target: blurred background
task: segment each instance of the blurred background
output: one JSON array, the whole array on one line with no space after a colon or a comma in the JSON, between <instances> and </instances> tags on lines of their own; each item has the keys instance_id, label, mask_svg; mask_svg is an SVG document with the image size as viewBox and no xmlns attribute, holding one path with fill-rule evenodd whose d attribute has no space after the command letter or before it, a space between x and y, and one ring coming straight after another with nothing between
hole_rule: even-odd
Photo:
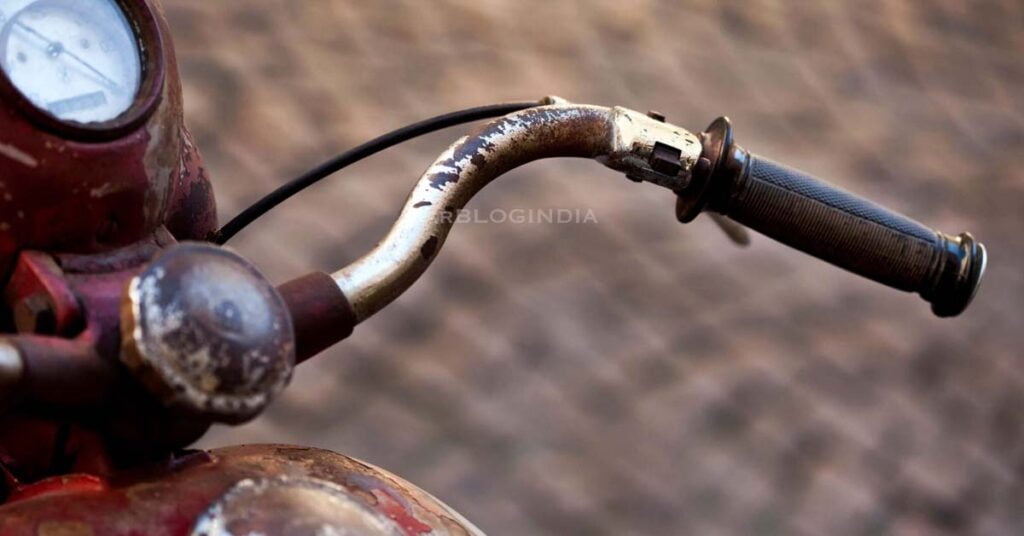
<instances>
[{"instance_id":1,"label":"blurred background","mask_svg":"<svg viewBox=\"0 0 1024 536\"><path fill-rule=\"evenodd\" d=\"M755 235L751 248L737 249L704 217L685 227L674 221L672 196L658 188L636 185L590 161L545 161L516 171L487 189L469 208L563 208L593 211L597 224L469 224L457 227L435 265L413 289L342 344L299 369L290 390L261 418L241 428L219 428L202 442L204 447L243 442L303 443L340 451L388 468L430 490L492 534L867 534L1024 534L1024 318L1019 307L1024 296L1024 5L1017 1L588 1L490 0L401 1L164 0L176 39L189 119L215 182L222 222L285 180L338 152L390 129L455 108L556 94L575 101L662 111L672 121L698 132L717 115L730 115L745 147L823 177L947 232L972 231L992 253L987 279L972 309L956 320L937 320L920 298L882 288ZM409 143L354 167L293 199L231 242L279 282L312 269L333 270L358 257L382 236L414 182L439 152L467 129L455 129Z\"/></svg>"}]
</instances>

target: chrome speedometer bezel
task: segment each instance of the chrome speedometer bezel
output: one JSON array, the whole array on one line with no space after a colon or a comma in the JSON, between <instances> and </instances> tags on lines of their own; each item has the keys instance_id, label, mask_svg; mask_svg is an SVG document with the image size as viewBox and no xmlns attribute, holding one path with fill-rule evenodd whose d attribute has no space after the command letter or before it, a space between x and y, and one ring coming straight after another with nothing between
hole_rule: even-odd
<instances>
[{"instance_id":1,"label":"chrome speedometer bezel","mask_svg":"<svg viewBox=\"0 0 1024 536\"><path fill-rule=\"evenodd\" d=\"M165 81L164 37L153 10L145 0L113 0L122 11L132 30L140 57L141 75L139 88L130 107L112 120L86 123L61 119L34 104L14 85L5 72L0 69L0 97L20 114L37 126L62 138L76 141L97 142L113 140L134 131L148 119L159 105Z\"/></svg>"}]
</instances>

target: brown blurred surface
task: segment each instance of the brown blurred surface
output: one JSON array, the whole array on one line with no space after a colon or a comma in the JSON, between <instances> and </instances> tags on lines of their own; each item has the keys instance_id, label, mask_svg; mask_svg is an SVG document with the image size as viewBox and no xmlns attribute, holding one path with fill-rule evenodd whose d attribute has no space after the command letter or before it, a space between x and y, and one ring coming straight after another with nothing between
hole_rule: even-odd
<instances>
[{"instance_id":1,"label":"brown blurred surface","mask_svg":"<svg viewBox=\"0 0 1024 536\"><path fill-rule=\"evenodd\" d=\"M730 115L746 147L824 177L948 232L972 231L992 253L986 282L972 309L956 320L937 320L919 298L881 288L757 236L749 250L735 249L705 218L685 227L674 222L671 197L587 162L541 162L513 173L476 198L470 208L593 208L597 225L475 224L458 227L427 277L348 340L300 369L290 389L261 419L241 428L217 430L202 443L295 442L330 448L385 466L433 492L493 534L636 534L731 533L842 534L1024 533L1024 371L1022 364L1024 274L1024 6L1018 0L883 2L408 1L339 2L165 0L182 65L188 117L214 178L223 221L283 181L338 151L400 125L458 107L556 94L576 101L660 110L677 123L698 131L718 114ZM455 129L389 151L303 194L244 232L232 244L279 282L312 269L336 269L373 245L393 218L416 177L462 129Z\"/></svg>"}]
</instances>

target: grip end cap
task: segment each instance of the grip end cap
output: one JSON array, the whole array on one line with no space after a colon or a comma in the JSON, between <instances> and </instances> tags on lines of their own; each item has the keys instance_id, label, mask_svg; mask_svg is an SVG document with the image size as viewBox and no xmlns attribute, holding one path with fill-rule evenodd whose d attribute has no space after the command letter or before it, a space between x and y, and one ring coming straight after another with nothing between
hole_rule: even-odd
<instances>
[{"instance_id":1,"label":"grip end cap","mask_svg":"<svg viewBox=\"0 0 1024 536\"><path fill-rule=\"evenodd\" d=\"M945 236L946 244L945 261L936 285L925 299L931 302L933 314L940 317L953 317L959 315L968 307L978 290L987 264L987 253L983 244L975 240L970 233L965 232L954 238Z\"/></svg>"}]
</instances>

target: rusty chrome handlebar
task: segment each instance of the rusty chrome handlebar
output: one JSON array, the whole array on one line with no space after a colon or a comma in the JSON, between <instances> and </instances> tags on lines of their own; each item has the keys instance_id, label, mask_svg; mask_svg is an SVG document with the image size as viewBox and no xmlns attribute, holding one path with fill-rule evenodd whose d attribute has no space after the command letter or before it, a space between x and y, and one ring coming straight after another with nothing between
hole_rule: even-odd
<instances>
[{"instance_id":1,"label":"rusty chrome handlebar","mask_svg":"<svg viewBox=\"0 0 1024 536\"><path fill-rule=\"evenodd\" d=\"M119 361L168 409L169 422L182 416L201 416L200 422L242 422L258 414L287 383L294 366L348 336L355 326L390 304L420 277L440 251L460 212L476 194L499 175L531 161L554 157L591 158L637 182L651 182L677 193L676 218L685 223L704 211L721 213L720 222L736 241L745 241L745 234L729 218L859 274L902 290L918 291L942 317L963 311L977 287L985 264L984 248L967 233L952 238L808 176L752 155L733 142L729 121L721 117L699 136L666 122L659 116L625 109L573 104L550 97L539 105L500 118L452 144L421 176L389 232L370 252L333 274L314 272L274 287L245 258L209 244L187 243L161 249L132 277L119 312L120 341ZM0 394L11 392L40 406L66 408L109 405L121 396L117 385L125 377L105 358L117 338L87 331L75 340L19 336L0 341Z\"/></svg>"},{"instance_id":2,"label":"rusty chrome handlebar","mask_svg":"<svg viewBox=\"0 0 1024 536\"><path fill-rule=\"evenodd\" d=\"M357 320L361 322L383 308L411 286L435 258L457 218L458 212L484 187L500 175L534 160L556 157L577 157L594 159L637 180L646 180L677 191L685 186L701 152L701 143L696 135L641 113L626 109L571 104L551 97L553 104L529 109L497 119L473 134L460 139L442 153L420 178L387 235L373 250L331 276L350 302Z\"/></svg>"}]
</instances>

